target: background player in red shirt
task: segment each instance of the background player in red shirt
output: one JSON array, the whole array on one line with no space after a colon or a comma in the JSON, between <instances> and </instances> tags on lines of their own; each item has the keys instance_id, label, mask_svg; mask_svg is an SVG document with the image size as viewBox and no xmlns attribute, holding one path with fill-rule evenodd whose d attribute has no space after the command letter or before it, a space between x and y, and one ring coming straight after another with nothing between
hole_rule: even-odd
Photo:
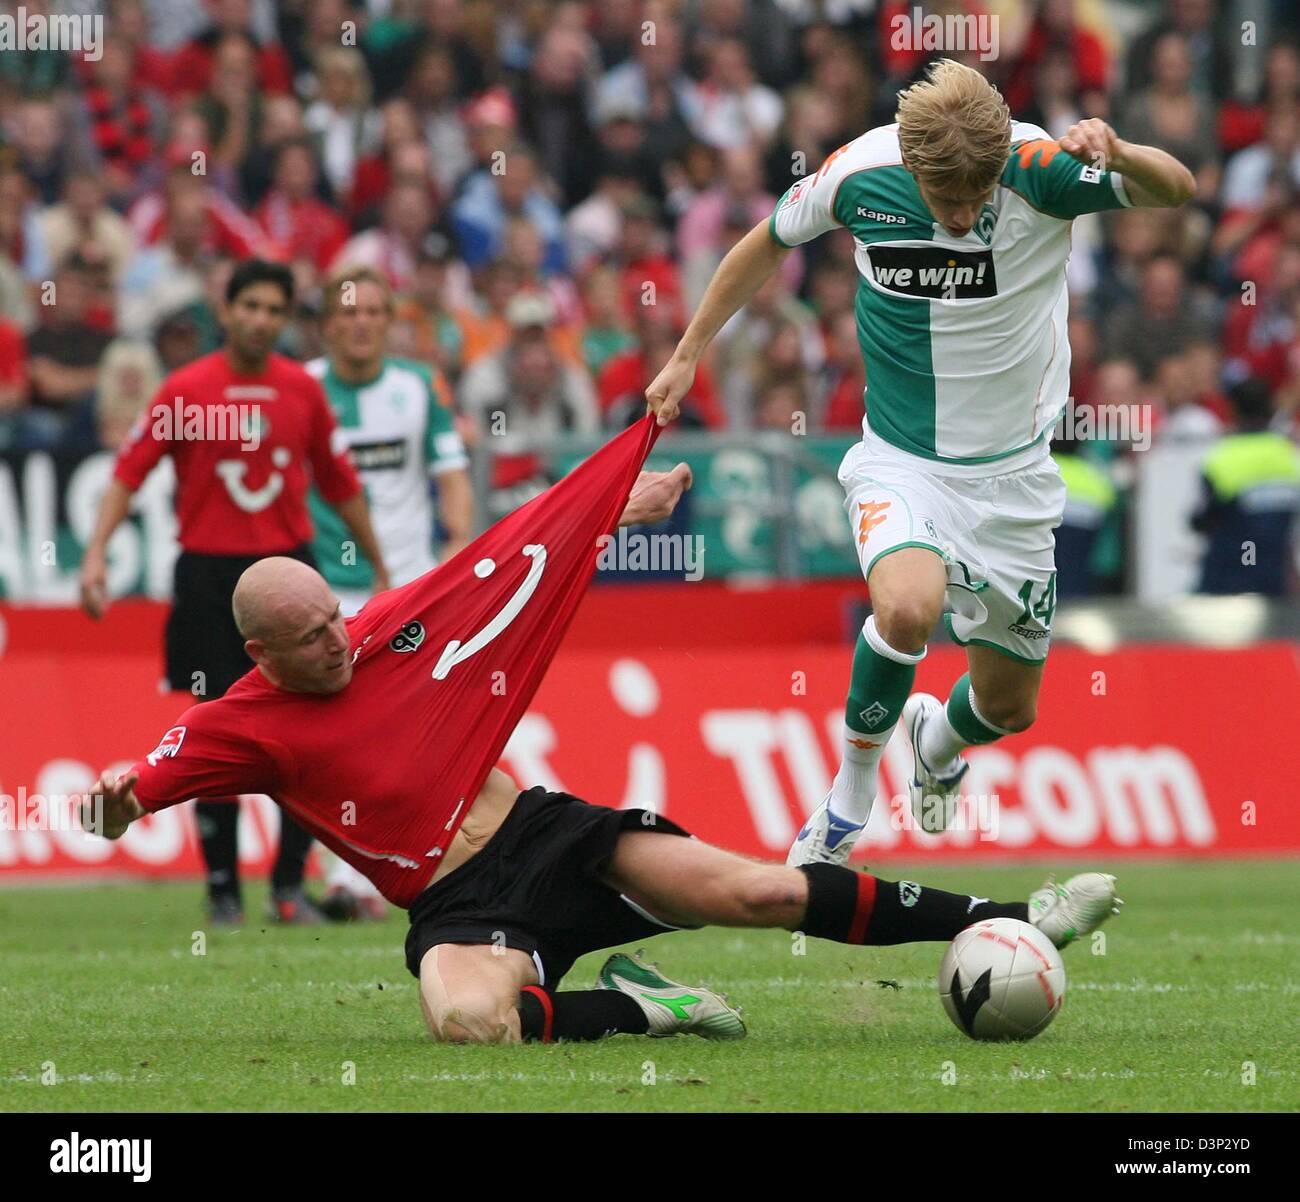
<instances>
[{"instance_id":1,"label":"background player in red shirt","mask_svg":"<svg viewBox=\"0 0 1300 1202\"><path fill-rule=\"evenodd\" d=\"M272 351L290 317L295 289L287 266L250 259L235 267L220 316L228 339L224 347L185 366L167 378L119 452L81 568L82 605L93 618L101 616L107 605L107 543L128 512L131 496L165 454L174 462L181 551L175 566L174 599L165 632L166 673L171 686L205 700L219 697L252 666L231 614L231 597L240 574L257 559L278 554L313 564L307 496L309 482L338 510L362 553L374 564L383 565L360 481L335 430L335 419L318 382L301 365ZM199 801L196 814L208 875L210 918L217 923L242 920L237 860L238 807L229 799ZM302 895L303 870L312 839L282 810L281 846L272 876L273 916L289 922L313 921L320 917ZM387 572L379 565L374 584L379 591L388 587Z\"/></svg>"}]
</instances>

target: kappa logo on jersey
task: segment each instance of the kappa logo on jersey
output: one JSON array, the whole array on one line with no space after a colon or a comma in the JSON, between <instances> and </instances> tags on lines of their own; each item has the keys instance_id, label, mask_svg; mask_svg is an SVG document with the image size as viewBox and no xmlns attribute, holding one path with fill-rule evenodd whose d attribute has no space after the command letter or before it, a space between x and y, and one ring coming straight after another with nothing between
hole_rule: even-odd
<instances>
[{"instance_id":1,"label":"kappa logo on jersey","mask_svg":"<svg viewBox=\"0 0 1300 1202\"><path fill-rule=\"evenodd\" d=\"M874 210L861 206L857 206L857 216L888 224L906 224L907 219L903 216Z\"/></svg>"},{"instance_id":2,"label":"kappa logo on jersey","mask_svg":"<svg viewBox=\"0 0 1300 1202\"><path fill-rule=\"evenodd\" d=\"M146 757L147 762L152 766L156 767L162 758L174 758L178 753L182 745L186 732L186 727L182 725L169 729L163 736L157 748Z\"/></svg>"},{"instance_id":3,"label":"kappa logo on jersey","mask_svg":"<svg viewBox=\"0 0 1300 1202\"><path fill-rule=\"evenodd\" d=\"M358 470L388 470L405 468L407 462L408 446L406 440L397 439L368 443L354 443L351 447L354 464Z\"/></svg>"},{"instance_id":4,"label":"kappa logo on jersey","mask_svg":"<svg viewBox=\"0 0 1300 1202\"><path fill-rule=\"evenodd\" d=\"M403 625L398 633L389 641L389 648L395 652L402 653L415 652L425 639L425 629L419 621L412 621Z\"/></svg>"},{"instance_id":5,"label":"kappa logo on jersey","mask_svg":"<svg viewBox=\"0 0 1300 1202\"><path fill-rule=\"evenodd\" d=\"M928 244L907 245L886 244L871 246L868 250L872 280L881 289L895 294L920 298L954 300L989 298L998 295L992 251L956 251Z\"/></svg>"}]
</instances>

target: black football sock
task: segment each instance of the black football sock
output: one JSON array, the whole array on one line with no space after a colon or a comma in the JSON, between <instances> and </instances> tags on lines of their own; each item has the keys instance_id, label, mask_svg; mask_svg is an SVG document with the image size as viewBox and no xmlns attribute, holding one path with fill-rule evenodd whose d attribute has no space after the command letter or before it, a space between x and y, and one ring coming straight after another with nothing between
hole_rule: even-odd
<instances>
[{"instance_id":1,"label":"black football sock","mask_svg":"<svg viewBox=\"0 0 1300 1202\"><path fill-rule=\"evenodd\" d=\"M207 887L210 900L224 897L239 900L240 892L237 857L237 836L239 812L239 803L233 799L226 801L195 801L195 816L203 856L207 871Z\"/></svg>"},{"instance_id":2,"label":"black football sock","mask_svg":"<svg viewBox=\"0 0 1300 1202\"><path fill-rule=\"evenodd\" d=\"M286 810L280 809L281 821L279 851L273 867L271 882L273 891L278 894L282 891L296 891L303 886L306 860L312 846L313 836L301 827Z\"/></svg>"},{"instance_id":3,"label":"black football sock","mask_svg":"<svg viewBox=\"0 0 1300 1202\"><path fill-rule=\"evenodd\" d=\"M807 934L844 943L882 945L922 941L948 941L970 924L999 916L1028 921L1028 902L996 903L986 899L950 893L908 881L890 882L837 865L815 864L799 868L808 879L809 895L804 918L799 928Z\"/></svg>"},{"instance_id":4,"label":"black football sock","mask_svg":"<svg viewBox=\"0 0 1300 1202\"><path fill-rule=\"evenodd\" d=\"M648 1018L634 999L616 990L602 990L551 992L536 986L528 986L521 991L518 1003L522 1040L548 1043L560 1040L590 1041L621 1033L644 1034L648 1031Z\"/></svg>"}]
</instances>

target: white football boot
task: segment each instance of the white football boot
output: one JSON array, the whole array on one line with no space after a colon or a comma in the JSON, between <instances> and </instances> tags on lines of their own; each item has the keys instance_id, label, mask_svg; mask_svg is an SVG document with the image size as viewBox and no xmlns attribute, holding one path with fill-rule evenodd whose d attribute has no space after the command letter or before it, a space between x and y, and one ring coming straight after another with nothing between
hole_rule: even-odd
<instances>
[{"instance_id":1,"label":"white football boot","mask_svg":"<svg viewBox=\"0 0 1300 1202\"><path fill-rule=\"evenodd\" d=\"M824 863L843 866L848 863L854 844L866 825L851 824L833 814L829 807L830 793L807 820L799 832L788 854L786 864L792 867Z\"/></svg>"},{"instance_id":2,"label":"white football boot","mask_svg":"<svg viewBox=\"0 0 1300 1202\"><path fill-rule=\"evenodd\" d=\"M1032 894L1029 900L1029 922L1043 932L1058 949L1094 931L1111 915L1118 913L1124 902L1115 896L1115 875L1089 872L1073 876L1062 885L1051 876L1043 887Z\"/></svg>"},{"instance_id":3,"label":"white football boot","mask_svg":"<svg viewBox=\"0 0 1300 1202\"><path fill-rule=\"evenodd\" d=\"M943 703L928 693L916 693L909 697L903 707L900 718L913 752L914 770L909 785L912 814L920 829L933 834L941 833L951 825L960 799L960 784L969 769L969 763L959 755L954 761L957 767L942 775L935 773L925 762L920 749L920 732L929 715L943 710Z\"/></svg>"}]
</instances>

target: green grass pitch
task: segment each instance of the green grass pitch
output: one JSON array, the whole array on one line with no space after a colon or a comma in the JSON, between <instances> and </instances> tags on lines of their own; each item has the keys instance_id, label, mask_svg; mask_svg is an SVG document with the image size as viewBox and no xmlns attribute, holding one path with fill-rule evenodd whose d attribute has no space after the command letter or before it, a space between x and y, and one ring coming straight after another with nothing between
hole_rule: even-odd
<instances>
[{"instance_id":1,"label":"green grass pitch","mask_svg":"<svg viewBox=\"0 0 1300 1202\"><path fill-rule=\"evenodd\" d=\"M1296 861L1118 865L1126 910L1107 925L1104 955L1085 942L1065 952L1068 986L1063 1010L1045 1034L1026 1044L976 1044L960 1034L943 1014L934 985L942 944L856 949L809 939L800 957L788 933L720 930L665 935L646 943L648 955L678 980L720 987L743 1006L751 1035L738 1044L623 1036L584 1046L437 1046L425 1036L415 986L401 960L406 915L395 911L384 925L283 929L252 920L240 931L210 931L204 956L192 954L201 911L198 884L0 889L0 1111L268 1110L603 1111L924 1110L1240 1111L1295 1110L1300 1094L1295 1018L1300 1001L1300 929L1295 922ZM881 874L1004 899L1026 897L1044 875L1035 867L912 869L890 865ZM581 960L565 985L589 988L602 956ZM265 890L246 885L248 914L261 915Z\"/></svg>"}]
</instances>

